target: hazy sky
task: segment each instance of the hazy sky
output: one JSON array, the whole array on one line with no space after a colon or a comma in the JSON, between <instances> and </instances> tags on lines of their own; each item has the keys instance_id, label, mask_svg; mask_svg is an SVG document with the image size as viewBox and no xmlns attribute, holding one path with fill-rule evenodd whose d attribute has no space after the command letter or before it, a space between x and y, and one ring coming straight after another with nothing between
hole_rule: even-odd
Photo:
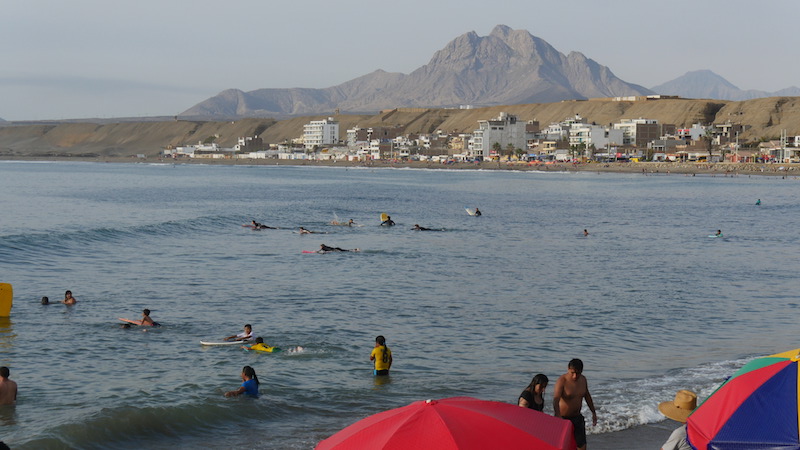
<instances>
[{"instance_id":1,"label":"hazy sky","mask_svg":"<svg viewBox=\"0 0 800 450\"><path fill-rule=\"evenodd\" d=\"M662 1L638 0L580 0L562 1L508 0L497 3L473 0L321 1L230 0L226 1L194 0L2 0L0 11L0 119L17 120L174 115L226 89L254 90L259 88L330 87L379 69L407 74L429 62L434 53L455 38L472 30L484 37L498 24L525 30L547 41L565 55L575 50L608 67L624 81L651 87L700 68L712 70L742 89L776 90L800 84L798 0L684 0Z\"/></svg>"}]
</instances>

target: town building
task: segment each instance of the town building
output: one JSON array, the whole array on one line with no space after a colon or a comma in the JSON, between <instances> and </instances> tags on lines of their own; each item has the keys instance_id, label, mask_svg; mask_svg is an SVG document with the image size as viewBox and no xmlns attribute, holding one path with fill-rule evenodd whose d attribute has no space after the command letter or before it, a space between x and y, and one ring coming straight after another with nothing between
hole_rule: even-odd
<instances>
[{"instance_id":1,"label":"town building","mask_svg":"<svg viewBox=\"0 0 800 450\"><path fill-rule=\"evenodd\" d=\"M468 156L473 157L481 157L485 159L493 157L499 157L510 145L515 149L527 149L526 123L517 120L515 116L502 111L498 117L490 120L482 120L478 121L478 128L473 133L472 144ZM496 148L498 143L500 148L500 154Z\"/></svg>"},{"instance_id":2,"label":"town building","mask_svg":"<svg viewBox=\"0 0 800 450\"><path fill-rule=\"evenodd\" d=\"M305 148L310 150L327 145L337 144L339 141L339 123L330 116L327 119L310 122L304 126L303 133L303 141Z\"/></svg>"}]
</instances>

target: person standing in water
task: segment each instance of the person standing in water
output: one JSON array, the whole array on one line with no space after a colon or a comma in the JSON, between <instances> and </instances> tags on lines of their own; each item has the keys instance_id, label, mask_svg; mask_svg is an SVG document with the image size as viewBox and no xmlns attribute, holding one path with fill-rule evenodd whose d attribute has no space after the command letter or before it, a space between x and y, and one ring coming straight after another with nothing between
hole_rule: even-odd
<instances>
[{"instance_id":1,"label":"person standing in water","mask_svg":"<svg viewBox=\"0 0 800 450\"><path fill-rule=\"evenodd\" d=\"M573 430L578 450L586 450L586 443L585 420L581 413L582 404L584 399L592 414L592 425L596 427L597 421L596 411L588 387L586 377L582 375L583 365L581 359L572 359L568 364L568 371L559 377L555 385L553 398L554 416L563 418L571 421L573 425Z\"/></svg>"},{"instance_id":2,"label":"person standing in water","mask_svg":"<svg viewBox=\"0 0 800 450\"><path fill-rule=\"evenodd\" d=\"M10 373L9 368L3 365L0 369L0 405L12 405L16 403L17 395L17 383L9 379Z\"/></svg>"},{"instance_id":3,"label":"person standing in water","mask_svg":"<svg viewBox=\"0 0 800 450\"><path fill-rule=\"evenodd\" d=\"M250 366L244 366L241 373L242 385L237 390L225 392L225 397L235 397L244 394L251 397L257 398L259 395L259 391L258 391L260 383L254 369Z\"/></svg>"},{"instance_id":4,"label":"person standing in water","mask_svg":"<svg viewBox=\"0 0 800 450\"><path fill-rule=\"evenodd\" d=\"M65 297L62 301L61 303L68 305L73 305L77 303L77 301L72 295L72 294L71 290L67 290L65 293Z\"/></svg>"},{"instance_id":5,"label":"person standing in water","mask_svg":"<svg viewBox=\"0 0 800 450\"><path fill-rule=\"evenodd\" d=\"M547 376L543 374L536 374L530 383L520 395L518 399L518 406L527 408L539 411L543 411L544 405L544 393L549 381Z\"/></svg>"},{"instance_id":6,"label":"person standing in water","mask_svg":"<svg viewBox=\"0 0 800 450\"><path fill-rule=\"evenodd\" d=\"M375 344L370 356L370 361L374 361L374 375L379 376L388 375L393 359L391 350L386 345L385 337L381 335L376 337Z\"/></svg>"}]
</instances>

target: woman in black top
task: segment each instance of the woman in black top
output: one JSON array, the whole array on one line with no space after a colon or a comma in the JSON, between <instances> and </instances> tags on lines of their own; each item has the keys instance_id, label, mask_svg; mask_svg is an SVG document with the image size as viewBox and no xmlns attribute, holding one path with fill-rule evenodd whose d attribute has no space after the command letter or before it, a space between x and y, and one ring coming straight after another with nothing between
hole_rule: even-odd
<instances>
[{"instance_id":1,"label":"woman in black top","mask_svg":"<svg viewBox=\"0 0 800 450\"><path fill-rule=\"evenodd\" d=\"M549 380L544 374L538 374L533 377L531 382L520 395L518 401L518 406L525 407L539 411L543 411L544 405L544 400L543 395Z\"/></svg>"}]
</instances>

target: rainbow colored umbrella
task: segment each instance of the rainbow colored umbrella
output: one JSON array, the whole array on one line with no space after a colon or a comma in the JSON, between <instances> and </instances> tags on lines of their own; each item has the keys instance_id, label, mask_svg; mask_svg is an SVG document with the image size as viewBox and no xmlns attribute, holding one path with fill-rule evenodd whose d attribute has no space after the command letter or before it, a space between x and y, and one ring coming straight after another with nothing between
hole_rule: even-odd
<instances>
[{"instance_id":1,"label":"rainbow colored umbrella","mask_svg":"<svg viewBox=\"0 0 800 450\"><path fill-rule=\"evenodd\" d=\"M756 359L748 363L727 380L690 415L687 422L688 441L694 450L759 449L779 450L800 449L800 442L798 406L800 402L798 396L800 349L785 352Z\"/></svg>"},{"instance_id":2,"label":"rainbow colored umbrella","mask_svg":"<svg viewBox=\"0 0 800 450\"><path fill-rule=\"evenodd\" d=\"M508 403L481 400L469 397L455 397L438 400L417 401L406 406L379 413L368 417L345 428L317 445L316 450L406 450L425 449L448 450L483 449L526 450L575 450L572 422Z\"/></svg>"}]
</instances>

